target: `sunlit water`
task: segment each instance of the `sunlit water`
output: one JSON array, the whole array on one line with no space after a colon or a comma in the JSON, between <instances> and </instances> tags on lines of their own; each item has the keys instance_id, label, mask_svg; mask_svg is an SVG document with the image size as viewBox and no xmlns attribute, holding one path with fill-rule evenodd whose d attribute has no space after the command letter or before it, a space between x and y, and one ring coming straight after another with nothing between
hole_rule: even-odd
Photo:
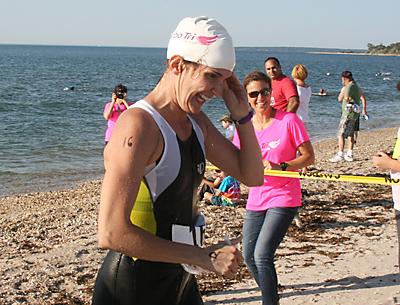
<instances>
[{"instance_id":1,"label":"sunlit water","mask_svg":"<svg viewBox=\"0 0 400 305\"><path fill-rule=\"evenodd\" d=\"M0 45L0 131L0 195L23 192L53 189L69 186L78 181L99 178L103 173L102 155L104 134L106 123L102 115L104 104L110 99L112 88L121 82L128 86L130 101L138 100L154 87L164 70L166 49L85 47L23 46ZM263 70L264 58L274 55L280 59L285 73L289 74L294 64L304 63L309 71L308 82L316 93L322 87L335 96L321 97L313 96L310 103L310 115L309 132L313 140L335 136L341 109L335 97L341 88L340 73L344 70L351 70L357 81L364 91L368 101L369 121L361 121L362 130L400 125L400 96L395 89L395 84L400 78L400 57L311 54L308 49L286 48L238 48L236 72L241 81L246 74L255 69ZM221 131L218 119L226 110L223 101L213 100L204 105L204 110ZM74 90L63 90L67 87L74 87ZM376 76L382 72L387 74Z\"/></svg>"}]
</instances>

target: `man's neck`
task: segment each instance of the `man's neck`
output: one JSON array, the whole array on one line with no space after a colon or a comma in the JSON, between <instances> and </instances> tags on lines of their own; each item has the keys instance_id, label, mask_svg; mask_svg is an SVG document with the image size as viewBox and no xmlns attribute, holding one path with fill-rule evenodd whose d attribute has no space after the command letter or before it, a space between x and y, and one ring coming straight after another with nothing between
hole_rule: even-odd
<instances>
[{"instance_id":1,"label":"man's neck","mask_svg":"<svg viewBox=\"0 0 400 305\"><path fill-rule=\"evenodd\" d=\"M278 81L286 77L284 74L282 74L278 76L271 80L274 81Z\"/></svg>"}]
</instances>

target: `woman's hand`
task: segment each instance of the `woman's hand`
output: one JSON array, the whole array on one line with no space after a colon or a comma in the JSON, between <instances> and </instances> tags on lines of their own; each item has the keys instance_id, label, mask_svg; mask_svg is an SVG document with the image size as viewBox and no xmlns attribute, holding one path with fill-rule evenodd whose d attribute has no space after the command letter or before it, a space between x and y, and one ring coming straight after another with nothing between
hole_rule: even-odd
<instances>
[{"instance_id":1,"label":"woman's hand","mask_svg":"<svg viewBox=\"0 0 400 305\"><path fill-rule=\"evenodd\" d=\"M391 165L390 165L393 159L385 153L383 152L378 152L377 155L372 157L373 165L382 169L391 169Z\"/></svg>"},{"instance_id":2,"label":"woman's hand","mask_svg":"<svg viewBox=\"0 0 400 305\"><path fill-rule=\"evenodd\" d=\"M124 99L122 99L122 102L125 106L127 110L129 107L129 106L126 100Z\"/></svg>"},{"instance_id":3,"label":"woman's hand","mask_svg":"<svg viewBox=\"0 0 400 305\"><path fill-rule=\"evenodd\" d=\"M232 279L235 275L239 266L243 261L241 253L235 245L242 239L240 237L233 240L229 240L229 245L227 245L227 241L213 245L207 248L207 253L212 253L210 257L210 265L206 268L219 274Z\"/></svg>"},{"instance_id":4,"label":"woman's hand","mask_svg":"<svg viewBox=\"0 0 400 305\"><path fill-rule=\"evenodd\" d=\"M224 99L225 103L231 114L231 116L235 121L244 117L249 113L250 109L245 90L234 73L231 77L224 81L223 93L222 98Z\"/></svg>"},{"instance_id":5,"label":"woman's hand","mask_svg":"<svg viewBox=\"0 0 400 305\"><path fill-rule=\"evenodd\" d=\"M281 170L281 169L280 165L266 160L263 161L264 167L264 169L267 170Z\"/></svg>"}]
</instances>

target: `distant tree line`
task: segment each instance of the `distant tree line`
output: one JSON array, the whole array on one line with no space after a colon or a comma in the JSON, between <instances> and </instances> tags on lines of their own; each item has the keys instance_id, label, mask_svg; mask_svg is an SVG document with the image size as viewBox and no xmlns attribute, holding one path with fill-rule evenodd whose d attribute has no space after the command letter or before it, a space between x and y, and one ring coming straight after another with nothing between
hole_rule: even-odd
<instances>
[{"instance_id":1,"label":"distant tree line","mask_svg":"<svg viewBox=\"0 0 400 305\"><path fill-rule=\"evenodd\" d=\"M372 54L400 54L400 42L396 42L398 43L393 43L387 46L383 45L384 44L374 45L370 43L367 44L368 49L367 53Z\"/></svg>"}]
</instances>

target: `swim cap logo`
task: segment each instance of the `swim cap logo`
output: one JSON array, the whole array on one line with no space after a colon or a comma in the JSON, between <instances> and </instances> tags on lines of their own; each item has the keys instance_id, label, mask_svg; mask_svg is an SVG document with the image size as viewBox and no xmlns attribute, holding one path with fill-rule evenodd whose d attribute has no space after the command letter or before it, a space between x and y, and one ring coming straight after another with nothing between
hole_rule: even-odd
<instances>
[{"instance_id":1,"label":"swim cap logo","mask_svg":"<svg viewBox=\"0 0 400 305\"><path fill-rule=\"evenodd\" d=\"M170 36L175 39L181 39L185 40L189 42L197 42L203 45L209 45L214 43L217 41L218 37L217 35L211 36L198 36L197 34L186 32L175 32Z\"/></svg>"},{"instance_id":2,"label":"swim cap logo","mask_svg":"<svg viewBox=\"0 0 400 305\"><path fill-rule=\"evenodd\" d=\"M205 45L209 45L217 41L218 36L216 35L210 37L208 36L197 36L197 40L201 43L199 44Z\"/></svg>"}]
</instances>

